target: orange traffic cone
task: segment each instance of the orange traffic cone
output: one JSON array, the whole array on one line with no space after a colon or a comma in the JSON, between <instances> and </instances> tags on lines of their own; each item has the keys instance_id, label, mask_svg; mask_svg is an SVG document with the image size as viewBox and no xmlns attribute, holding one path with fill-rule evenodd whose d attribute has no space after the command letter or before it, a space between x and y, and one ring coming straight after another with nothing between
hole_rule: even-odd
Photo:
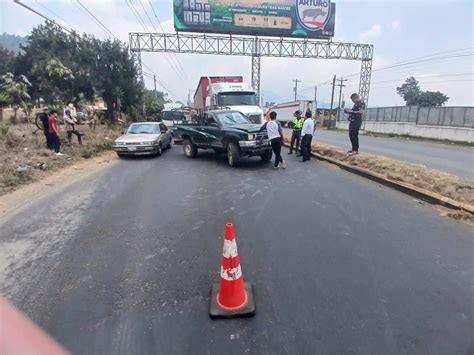
<instances>
[{"instance_id":1,"label":"orange traffic cone","mask_svg":"<svg viewBox=\"0 0 474 355\"><path fill-rule=\"evenodd\" d=\"M211 292L210 315L213 318L227 318L251 316L255 314L255 307L252 288L251 284L244 282L236 243L233 224L226 224L225 233L222 262L220 276L220 284L214 284Z\"/></svg>"}]
</instances>

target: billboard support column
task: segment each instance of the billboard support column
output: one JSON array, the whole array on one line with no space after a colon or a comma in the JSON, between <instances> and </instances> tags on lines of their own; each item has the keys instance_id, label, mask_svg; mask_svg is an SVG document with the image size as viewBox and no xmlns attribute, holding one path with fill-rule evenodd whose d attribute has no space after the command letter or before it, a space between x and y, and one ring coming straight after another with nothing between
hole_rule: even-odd
<instances>
[{"instance_id":1,"label":"billboard support column","mask_svg":"<svg viewBox=\"0 0 474 355\"><path fill-rule=\"evenodd\" d=\"M256 94L257 102L260 102L260 83L261 61L261 56L258 54L252 54L251 81L251 83L252 87Z\"/></svg>"},{"instance_id":2,"label":"billboard support column","mask_svg":"<svg viewBox=\"0 0 474 355\"><path fill-rule=\"evenodd\" d=\"M368 108L368 104L370 85L372 66L372 57L362 60L361 64L361 68L359 84L359 95L366 105L366 108ZM365 130L365 113L363 116L363 124L362 129Z\"/></svg>"}]
</instances>

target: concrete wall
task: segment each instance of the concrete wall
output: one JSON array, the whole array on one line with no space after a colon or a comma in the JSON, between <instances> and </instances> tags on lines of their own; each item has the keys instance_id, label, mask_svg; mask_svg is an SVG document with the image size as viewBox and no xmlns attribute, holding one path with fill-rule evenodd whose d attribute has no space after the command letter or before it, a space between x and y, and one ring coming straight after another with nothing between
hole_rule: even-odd
<instances>
[{"instance_id":1,"label":"concrete wall","mask_svg":"<svg viewBox=\"0 0 474 355\"><path fill-rule=\"evenodd\" d=\"M455 141L473 143L474 141L474 129L465 127L442 126L426 125L418 124L411 122L389 122L365 121L362 127L367 132L383 133L403 135L407 135L415 137L419 137L439 139L443 140L444 139ZM348 129L348 121L339 121L336 125L337 128L344 129Z\"/></svg>"}]
</instances>

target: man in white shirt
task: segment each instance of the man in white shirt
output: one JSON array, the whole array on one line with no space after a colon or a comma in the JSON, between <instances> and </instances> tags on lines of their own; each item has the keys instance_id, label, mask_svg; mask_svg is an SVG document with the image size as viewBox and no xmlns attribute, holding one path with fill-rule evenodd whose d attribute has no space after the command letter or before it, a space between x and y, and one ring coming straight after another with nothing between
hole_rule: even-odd
<instances>
[{"instance_id":1,"label":"man in white shirt","mask_svg":"<svg viewBox=\"0 0 474 355\"><path fill-rule=\"evenodd\" d=\"M274 168L277 169L281 163L282 168L286 168L286 162L282 159L281 154L281 150L283 142L283 136L282 129L280 123L276 121L277 113L273 111L270 114L270 121L266 123L262 129L266 128L269 140L270 140L273 152L275 156Z\"/></svg>"},{"instance_id":2,"label":"man in white shirt","mask_svg":"<svg viewBox=\"0 0 474 355\"><path fill-rule=\"evenodd\" d=\"M312 118L312 111L306 111L305 116L305 120L302 129L301 134L302 140L301 147L303 158L300 162L304 162L310 160L310 156L311 144L313 136L314 128L314 122Z\"/></svg>"}]
</instances>

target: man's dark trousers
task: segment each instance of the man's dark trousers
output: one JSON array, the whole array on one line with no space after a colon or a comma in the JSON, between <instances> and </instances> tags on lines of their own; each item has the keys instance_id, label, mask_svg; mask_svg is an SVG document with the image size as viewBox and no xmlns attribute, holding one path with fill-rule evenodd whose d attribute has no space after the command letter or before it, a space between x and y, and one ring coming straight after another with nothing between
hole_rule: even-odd
<instances>
[{"instance_id":1,"label":"man's dark trousers","mask_svg":"<svg viewBox=\"0 0 474 355\"><path fill-rule=\"evenodd\" d=\"M302 139L302 141L301 148L303 157L303 161L311 159L310 158L310 156L311 144L313 136L310 134L305 134Z\"/></svg>"},{"instance_id":2,"label":"man's dark trousers","mask_svg":"<svg viewBox=\"0 0 474 355\"><path fill-rule=\"evenodd\" d=\"M352 151L358 152L359 148L359 141L358 137L360 126L361 128L362 120L360 119L356 119L352 121L351 121L349 125L349 136L352 146Z\"/></svg>"},{"instance_id":3,"label":"man's dark trousers","mask_svg":"<svg viewBox=\"0 0 474 355\"><path fill-rule=\"evenodd\" d=\"M53 146L50 133L46 130L44 130L44 134L46 139L47 148L52 150L53 148Z\"/></svg>"},{"instance_id":4,"label":"man's dark trousers","mask_svg":"<svg viewBox=\"0 0 474 355\"><path fill-rule=\"evenodd\" d=\"M293 130L291 138L290 147L289 153L291 154L293 151L293 149L295 141L296 141L296 145L295 150L297 154L300 149L301 130Z\"/></svg>"},{"instance_id":5,"label":"man's dark trousers","mask_svg":"<svg viewBox=\"0 0 474 355\"><path fill-rule=\"evenodd\" d=\"M272 148L272 149L275 156L274 167L278 167L279 163L283 162L283 160L281 156L281 150L283 142L281 137L277 137L270 140Z\"/></svg>"}]
</instances>

